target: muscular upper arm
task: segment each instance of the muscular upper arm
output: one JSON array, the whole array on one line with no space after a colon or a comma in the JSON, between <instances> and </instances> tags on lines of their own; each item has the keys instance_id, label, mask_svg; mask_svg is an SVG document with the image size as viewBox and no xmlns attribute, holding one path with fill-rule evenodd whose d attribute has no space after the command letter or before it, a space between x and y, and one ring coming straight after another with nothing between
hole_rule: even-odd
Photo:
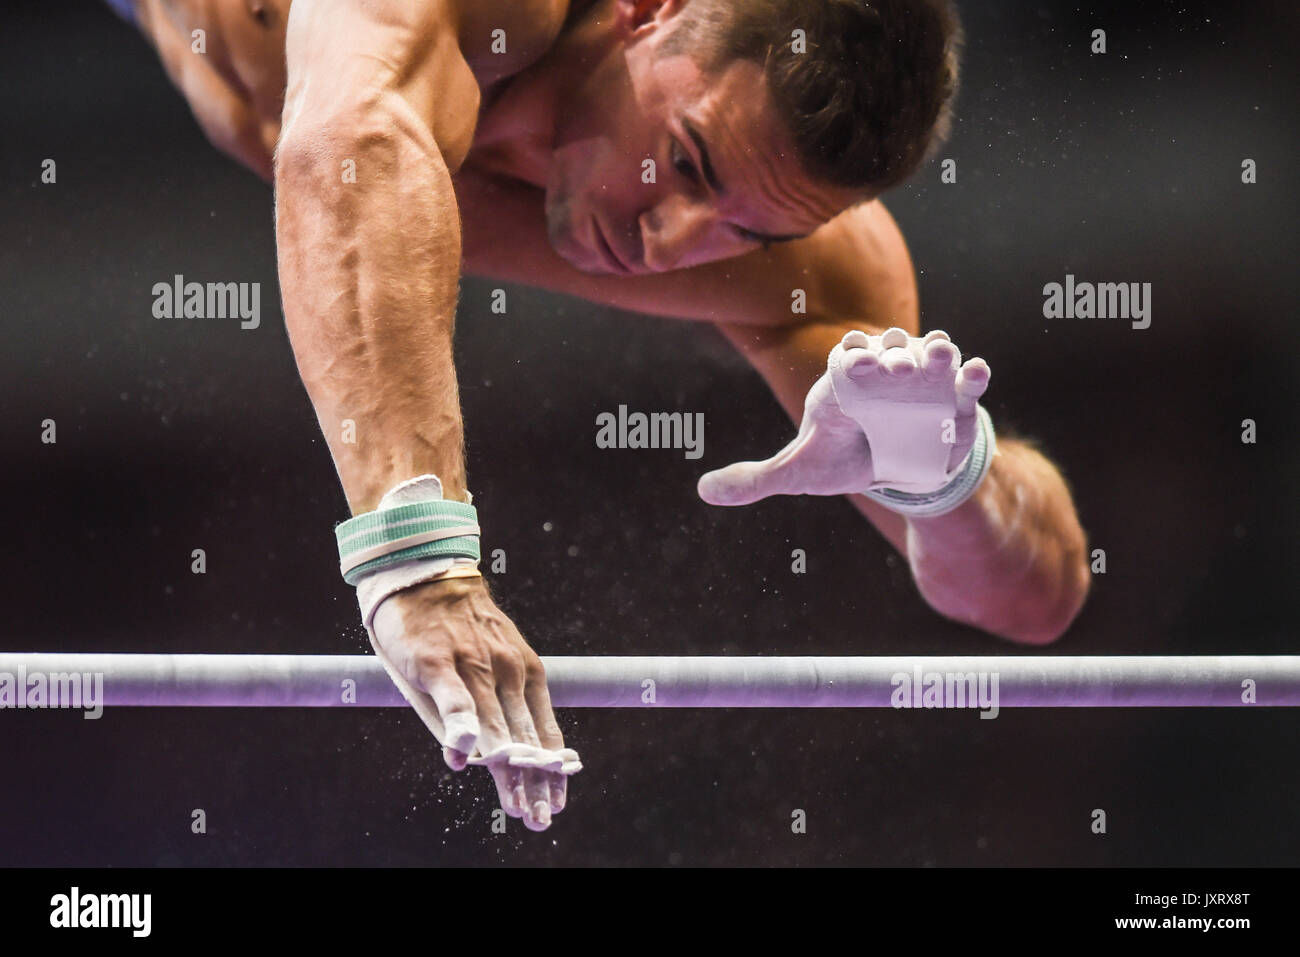
<instances>
[{"instance_id":1,"label":"muscular upper arm","mask_svg":"<svg viewBox=\"0 0 1300 957\"><path fill-rule=\"evenodd\" d=\"M919 310L914 269L901 231L883 204L878 200L849 209L804 240L791 243L789 252L800 270L816 276L819 293L815 318L824 321L864 322L885 328L896 325L914 335L919 323Z\"/></svg>"},{"instance_id":2,"label":"muscular upper arm","mask_svg":"<svg viewBox=\"0 0 1300 957\"><path fill-rule=\"evenodd\" d=\"M281 143L343 115L358 115L382 105L385 119L420 139L431 135L449 169L455 170L471 146L479 104L479 86L459 48L456 6L447 0L371 0L365 3L341 3L336 0L296 0L291 9L286 34L287 93L281 131Z\"/></svg>"}]
</instances>

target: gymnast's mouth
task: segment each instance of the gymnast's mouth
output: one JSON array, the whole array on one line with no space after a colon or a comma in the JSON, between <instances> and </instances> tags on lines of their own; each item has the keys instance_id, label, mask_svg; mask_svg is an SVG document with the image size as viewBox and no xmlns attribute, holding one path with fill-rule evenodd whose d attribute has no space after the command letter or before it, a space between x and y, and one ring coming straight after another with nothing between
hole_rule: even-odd
<instances>
[{"instance_id":1,"label":"gymnast's mouth","mask_svg":"<svg viewBox=\"0 0 1300 957\"><path fill-rule=\"evenodd\" d=\"M633 274L633 269L628 265L626 260L617 253L613 246L608 240L598 220L592 217L592 231L595 242L595 247L608 264L614 271L625 274Z\"/></svg>"}]
</instances>

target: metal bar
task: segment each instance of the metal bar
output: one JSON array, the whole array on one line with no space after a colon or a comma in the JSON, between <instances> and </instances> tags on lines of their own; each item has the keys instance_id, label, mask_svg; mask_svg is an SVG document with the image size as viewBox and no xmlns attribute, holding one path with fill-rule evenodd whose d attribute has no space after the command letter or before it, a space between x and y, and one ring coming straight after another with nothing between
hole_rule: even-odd
<instances>
[{"instance_id":1,"label":"metal bar","mask_svg":"<svg viewBox=\"0 0 1300 957\"><path fill-rule=\"evenodd\" d=\"M552 700L556 707L996 707L1169 707L1300 706L1300 656L1068 656L862 657L552 657L544 658ZM92 694L94 676L101 676L103 706L193 707L391 707L407 705L374 656L297 655L0 653L0 708L31 707L33 682L52 688L72 686L57 676L84 675Z\"/></svg>"}]
</instances>

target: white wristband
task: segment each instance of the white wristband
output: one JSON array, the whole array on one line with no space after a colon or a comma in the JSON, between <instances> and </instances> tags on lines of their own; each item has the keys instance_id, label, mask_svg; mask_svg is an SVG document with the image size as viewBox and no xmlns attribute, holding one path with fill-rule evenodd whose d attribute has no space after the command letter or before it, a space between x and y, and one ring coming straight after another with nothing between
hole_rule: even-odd
<instances>
[{"instance_id":1,"label":"white wristband","mask_svg":"<svg viewBox=\"0 0 1300 957\"><path fill-rule=\"evenodd\" d=\"M376 609L387 597L417 584L438 578L454 568L477 569L478 561L461 557L439 557L418 559L382 568L365 574L356 583L358 602L364 626L370 631ZM429 474L416 477L400 483L381 498L376 510L408 504L443 499L442 483L435 475ZM467 492L468 504L472 504L472 496Z\"/></svg>"}]
</instances>

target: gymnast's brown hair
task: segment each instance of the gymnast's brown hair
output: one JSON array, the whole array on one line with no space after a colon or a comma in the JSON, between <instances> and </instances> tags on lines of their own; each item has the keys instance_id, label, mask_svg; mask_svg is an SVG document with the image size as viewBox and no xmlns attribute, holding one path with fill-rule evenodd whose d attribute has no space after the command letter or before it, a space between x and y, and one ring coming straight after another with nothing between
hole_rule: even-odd
<instances>
[{"instance_id":1,"label":"gymnast's brown hair","mask_svg":"<svg viewBox=\"0 0 1300 957\"><path fill-rule=\"evenodd\" d=\"M835 186L862 190L866 199L900 183L928 159L948 135L958 79L963 34L955 7L947 0L690 0L678 15L680 21L661 46L662 54L692 55L706 71L716 69L734 59L750 60L762 66L778 111L809 174ZM802 36L806 49L798 53L795 41Z\"/></svg>"}]
</instances>

